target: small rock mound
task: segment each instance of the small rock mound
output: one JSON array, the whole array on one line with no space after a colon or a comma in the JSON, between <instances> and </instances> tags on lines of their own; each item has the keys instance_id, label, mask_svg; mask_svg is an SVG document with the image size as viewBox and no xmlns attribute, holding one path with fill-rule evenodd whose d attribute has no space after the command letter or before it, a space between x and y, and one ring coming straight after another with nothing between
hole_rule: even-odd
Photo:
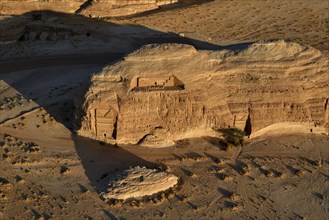
<instances>
[{"instance_id":1,"label":"small rock mound","mask_svg":"<svg viewBox=\"0 0 329 220\"><path fill-rule=\"evenodd\" d=\"M264 43L257 43L253 44L248 48L240 54L240 56L245 57L248 61L269 60L273 60L271 61L290 58L305 50L309 49L311 49L306 46L301 45L297 43L291 42L287 42L283 40L282 40L277 41Z\"/></svg>"},{"instance_id":2,"label":"small rock mound","mask_svg":"<svg viewBox=\"0 0 329 220\"><path fill-rule=\"evenodd\" d=\"M140 198L146 196L150 196L159 192L168 190L173 187L178 183L178 179L175 175L153 169L149 169L145 167L140 167L138 166L133 168L126 170L106 179L108 181L108 185L107 192L102 192L102 197L105 199L109 199L126 200L132 198Z\"/></svg>"}]
</instances>

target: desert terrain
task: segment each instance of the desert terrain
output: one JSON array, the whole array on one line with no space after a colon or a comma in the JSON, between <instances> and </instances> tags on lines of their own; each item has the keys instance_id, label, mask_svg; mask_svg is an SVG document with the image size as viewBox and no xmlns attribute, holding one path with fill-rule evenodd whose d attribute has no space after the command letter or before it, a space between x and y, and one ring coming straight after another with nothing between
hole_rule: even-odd
<instances>
[{"instance_id":1,"label":"desert terrain","mask_svg":"<svg viewBox=\"0 0 329 220\"><path fill-rule=\"evenodd\" d=\"M290 0L268 1L245 0L181 1L163 1L169 5L155 5L154 1L146 1L141 5L112 6L114 1L87 1L93 4L82 6L84 1L39 1L1 1L0 6L0 219L322 219L329 219L329 108L328 104L329 92L328 62L329 52L329 0ZM199 87L194 93L201 96L201 90L210 93L211 99L201 101L215 107L223 102L233 104L229 108L232 115L243 116L240 123L232 124L243 129L249 107L233 103L251 103L253 131L239 143L230 143L223 134L213 135L198 130L183 136L181 130L174 130L173 144L161 148L142 143L104 141L76 128L77 111L87 112L94 94L105 94L116 91L122 99L129 96L125 89L130 87L128 81L119 86L113 83L116 75L130 79L135 74L148 75L173 74L185 83L184 93ZM214 119L212 126L231 126L231 116L223 112L223 122ZM168 54L159 49L172 45L185 45L183 50L169 50ZM122 130L117 137L128 137L133 140L130 130ZM146 119L129 121L128 125L151 123ZM274 103L290 103L284 110ZM151 91L154 96L159 93L169 94L173 92ZM109 78L111 83L102 85L101 77L106 82ZM123 14L129 9L131 15ZM194 127L193 122L185 127ZM135 93L142 97L144 93Z\"/></svg>"}]
</instances>

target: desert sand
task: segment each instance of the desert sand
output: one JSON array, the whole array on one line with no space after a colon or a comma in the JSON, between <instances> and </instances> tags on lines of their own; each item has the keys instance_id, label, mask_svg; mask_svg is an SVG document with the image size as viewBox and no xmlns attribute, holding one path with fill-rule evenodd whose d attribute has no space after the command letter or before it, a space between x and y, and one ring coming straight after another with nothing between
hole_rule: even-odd
<instances>
[{"instance_id":1,"label":"desert sand","mask_svg":"<svg viewBox=\"0 0 329 220\"><path fill-rule=\"evenodd\" d=\"M183 0L179 3L128 17L107 17L102 10L98 17L82 13L74 14L84 2L78 1L56 3L49 1L35 5L23 4L13 7L13 1L2 1L0 5L0 156L0 219L329 219L329 138L326 126L329 116L327 111L328 89L328 17L329 0L243 1L234 0L194 1L190 4ZM233 91L247 91L253 102L262 101L270 104L270 95L264 97L262 91L257 96L257 88L280 88L283 92L281 98L295 104L294 121L274 110L272 121L280 119L280 123L259 122L255 131L240 144L229 144L223 135L199 135L199 130L184 138L172 138L173 144L159 148L150 147L155 140L151 138L148 144L131 144L109 143L78 135L75 131L75 97L85 97L83 90L92 77L107 72L129 76L137 69L141 71L161 70L164 75L176 70L188 85L214 81L214 72L227 76L216 82L228 87L227 92L234 101L248 95ZM146 44L186 45L195 54L192 59L187 57L186 51L159 55L142 49ZM152 188L138 191L130 198L122 196L118 190L132 190L137 186L143 187L144 182L150 181ZM146 178L147 174L163 176L162 182ZM270 51L258 46L272 42L276 44ZM174 63L161 61L166 55L174 60L176 54L178 58ZM196 79L188 79L188 71L198 73ZM147 59L156 55L160 61L154 62ZM213 97L223 93L213 89ZM129 178L123 176L140 170ZM245 89L246 83L256 90ZM297 88L305 88L304 92L299 94ZM157 184L166 185L157 191ZM109 194L109 198L104 198L104 192ZM218 60L226 61L219 65ZM257 84L256 77L262 82Z\"/></svg>"}]
</instances>

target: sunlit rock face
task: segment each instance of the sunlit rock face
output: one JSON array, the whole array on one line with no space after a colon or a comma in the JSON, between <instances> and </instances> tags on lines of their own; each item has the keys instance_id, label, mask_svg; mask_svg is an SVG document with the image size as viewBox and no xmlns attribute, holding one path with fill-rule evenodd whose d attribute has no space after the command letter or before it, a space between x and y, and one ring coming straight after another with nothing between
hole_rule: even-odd
<instances>
[{"instance_id":1,"label":"sunlit rock face","mask_svg":"<svg viewBox=\"0 0 329 220\"><path fill-rule=\"evenodd\" d=\"M148 45L129 55L122 61L105 68L99 73L92 75L78 94L75 100L75 128L80 135L107 142L122 144L134 144L139 143L149 146L159 147L170 146L177 140L185 138L209 135L216 135L216 131L223 127L236 127L243 130L249 135L261 132L265 127L269 133L271 127L286 132L328 132L329 118L328 93L329 89L328 70L328 57L312 47L284 41L265 43L256 43L239 52L226 50L218 51L197 51L193 46L176 44ZM295 130L290 126L298 124Z\"/></svg>"},{"instance_id":2,"label":"sunlit rock face","mask_svg":"<svg viewBox=\"0 0 329 220\"><path fill-rule=\"evenodd\" d=\"M33 1L29 0L2 0L0 3L0 7L1 9L0 14L10 15L11 14L20 14L32 11L49 10L59 12L85 14L83 15L99 17L122 16L130 15L156 9L161 6L176 3L179 1L177 0L37 0Z\"/></svg>"},{"instance_id":3,"label":"sunlit rock face","mask_svg":"<svg viewBox=\"0 0 329 220\"><path fill-rule=\"evenodd\" d=\"M3 15L19 15L28 12L32 11L47 10L69 13L73 13L86 1L84 0L37 0L33 1L29 0L2 0L0 3L0 7L1 9L0 14Z\"/></svg>"},{"instance_id":4,"label":"sunlit rock face","mask_svg":"<svg viewBox=\"0 0 329 220\"><path fill-rule=\"evenodd\" d=\"M135 167L118 173L103 180L103 182L107 183L106 189L100 195L105 199L109 199L126 200L132 198L141 198L147 196L151 196L157 193L162 192L174 187L178 184L178 177L172 174L163 171L159 171L154 169L148 169L145 167Z\"/></svg>"}]
</instances>

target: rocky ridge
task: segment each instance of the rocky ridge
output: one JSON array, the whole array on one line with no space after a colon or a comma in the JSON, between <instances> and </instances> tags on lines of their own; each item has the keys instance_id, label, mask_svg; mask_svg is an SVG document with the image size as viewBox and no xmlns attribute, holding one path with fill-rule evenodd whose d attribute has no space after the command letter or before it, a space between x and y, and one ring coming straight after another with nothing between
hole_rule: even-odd
<instances>
[{"instance_id":1,"label":"rocky ridge","mask_svg":"<svg viewBox=\"0 0 329 220\"><path fill-rule=\"evenodd\" d=\"M270 42L253 44L243 51L196 51L193 46L176 44L148 45L128 56L121 62L103 69L100 73L94 74L86 84L86 92L84 96L79 95L75 101L76 111L76 130L81 135L108 142L121 144L138 143L151 139L153 143L162 143L167 140L177 140L190 137L216 135L219 129L225 127L236 127L243 130L252 136L266 127L269 133L271 125L283 132L311 132L328 133L329 119L328 93L329 81L327 76L328 70L328 57L315 48L290 42L280 41ZM159 82L165 84L172 76L185 85L181 88L159 86ZM133 85L135 79L139 80L140 88ZM145 87L142 86L142 82L151 83ZM290 129L296 123L301 126Z\"/></svg>"},{"instance_id":2,"label":"rocky ridge","mask_svg":"<svg viewBox=\"0 0 329 220\"><path fill-rule=\"evenodd\" d=\"M0 15L18 14L22 14L30 11L49 10L58 12L71 13L76 13L86 15L92 17L108 17L125 16L143 12L156 9L163 5L171 4L179 2L176 0L110 0L61 0L57 1L51 0L39 0L35 1L25 0L4 0L6 1L1 1L0 6L1 11Z\"/></svg>"}]
</instances>

